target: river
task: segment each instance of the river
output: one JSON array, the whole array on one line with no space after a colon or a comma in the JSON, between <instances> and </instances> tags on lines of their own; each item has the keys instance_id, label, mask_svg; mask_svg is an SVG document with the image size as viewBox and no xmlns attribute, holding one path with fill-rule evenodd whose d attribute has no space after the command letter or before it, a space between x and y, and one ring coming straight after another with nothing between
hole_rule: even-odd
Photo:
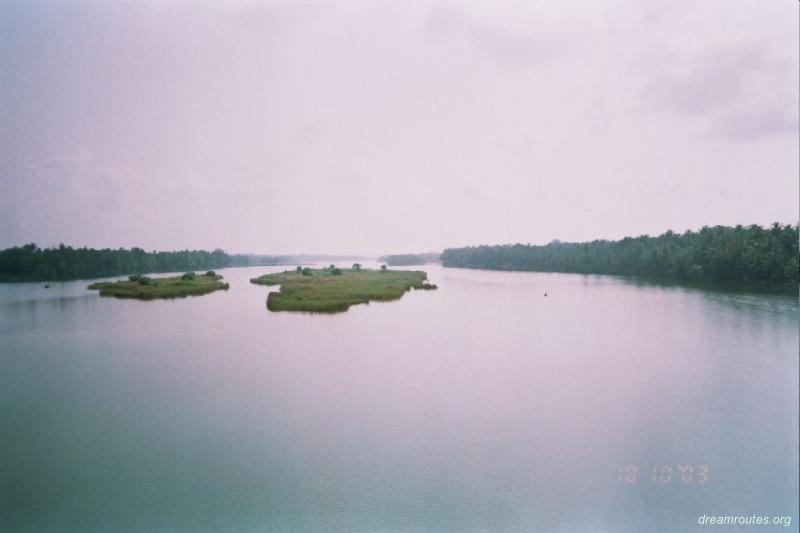
<instances>
[{"instance_id":1,"label":"river","mask_svg":"<svg viewBox=\"0 0 800 533\"><path fill-rule=\"evenodd\" d=\"M790 517L793 532L798 525L798 298L754 295L654 285L606 276L478 271L424 266L437 291L411 291L397 301L355 306L343 314L269 313L264 304L269 288L248 284L248 278L283 268L257 267L221 270L231 289L199 297L162 301L115 300L85 289L87 282L0 284L0 484L3 530L141 531L145 530L380 531L443 532L447 531L670 532L709 530L697 521L704 515Z\"/></svg>"}]
</instances>

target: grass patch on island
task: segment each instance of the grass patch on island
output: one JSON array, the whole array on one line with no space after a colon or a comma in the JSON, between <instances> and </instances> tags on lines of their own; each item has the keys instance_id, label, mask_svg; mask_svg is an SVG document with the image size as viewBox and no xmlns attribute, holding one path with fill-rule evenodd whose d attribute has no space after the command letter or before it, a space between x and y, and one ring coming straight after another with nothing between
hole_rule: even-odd
<instances>
[{"instance_id":1,"label":"grass patch on island","mask_svg":"<svg viewBox=\"0 0 800 533\"><path fill-rule=\"evenodd\" d=\"M221 281L222 277L211 270L203 274L197 274L193 272L188 272L178 277L152 278L138 274L130 276L128 280L112 282L100 282L87 286L92 290L99 290L100 296L111 296L119 298L154 299L165 299L201 295L218 290L225 290L229 289L229 284Z\"/></svg>"},{"instance_id":2,"label":"grass patch on island","mask_svg":"<svg viewBox=\"0 0 800 533\"><path fill-rule=\"evenodd\" d=\"M269 292L267 299L267 308L272 311L297 311L327 313L346 311L351 305L366 303L370 301L388 301L398 299L410 289L433 289L437 287L427 282L427 273L420 271L388 270L384 268L380 270L363 269L356 265L349 269L340 269L332 266L324 269L297 268L296 270L264 275L250 280L253 284L270 285L280 285L279 292Z\"/></svg>"}]
</instances>

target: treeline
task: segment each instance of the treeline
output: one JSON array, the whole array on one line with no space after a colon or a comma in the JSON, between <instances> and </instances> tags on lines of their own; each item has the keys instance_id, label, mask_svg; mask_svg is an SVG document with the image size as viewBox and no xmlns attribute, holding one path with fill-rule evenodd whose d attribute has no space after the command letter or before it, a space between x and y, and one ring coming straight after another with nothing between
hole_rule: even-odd
<instances>
[{"instance_id":1,"label":"treeline","mask_svg":"<svg viewBox=\"0 0 800 533\"><path fill-rule=\"evenodd\" d=\"M51 281L95 278L142 273L202 271L231 266L245 266L267 262L270 258L266 256L230 255L218 248L213 251L189 250L166 252L147 252L141 248L121 249L112 249L74 248L63 244L52 248L42 249L32 243L22 246L10 248L0 251L0 282L27 281Z\"/></svg>"},{"instance_id":2,"label":"treeline","mask_svg":"<svg viewBox=\"0 0 800 533\"><path fill-rule=\"evenodd\" d=\"M775 224L768 228L756 225L729 227L725 226L705 227L696 232L690 231L680 234L669 231L656 237L647 236L631 237L616 241L598 240L582 243L563 243L556 241L540 246L518 244L447 249L441 254L444 267L459 267L498 270L634 275L678 281L696 282L761 284L797 286L800 273L798 242L798 226Z\"/></svg>"},{"instance_id":3,"label":"treeline","mask_svg":"<svg viewBox=\"0 0 800 533\"><path fill-rule=\"evenodd\" d=\"M431 262L439 261L440 253L423 253L421 254L398 254L382 256L379 261L387 264L390 266L403 266L422 265Z\"/></svg>"},{"instance_id":4,"label":"treeline","mask_svg":"<svg viewBox=\"0 0 800 533\"><path fill-rule=\"evenodd\" d=\"M287 263L286 259L282 256L274 256L250 254L238 254L234 255L229 255L230 260L228 266L236 267L253 266L278 265Z\"/></svg>"}]
</instances>

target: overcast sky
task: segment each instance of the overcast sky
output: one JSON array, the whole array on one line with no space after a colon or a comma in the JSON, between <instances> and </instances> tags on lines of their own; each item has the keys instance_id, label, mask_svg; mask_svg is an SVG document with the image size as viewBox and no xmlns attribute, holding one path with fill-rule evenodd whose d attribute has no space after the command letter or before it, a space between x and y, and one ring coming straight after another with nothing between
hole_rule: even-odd
<instances>
[{"instance_id":1,"label":"overcast sky","mask_svg":"<svg viewBox=\"0 0 800 533\"><path fill-rule=\"evenodd\" d=\"M705 226L798 221L798 1L790 0L499 2L229 2L213 2L0 2L0 247L27 243L170 249L221 247L232 252L295 253L366 253L429 251L469 244L592 240Z\"/></svg>"}]
</instances>

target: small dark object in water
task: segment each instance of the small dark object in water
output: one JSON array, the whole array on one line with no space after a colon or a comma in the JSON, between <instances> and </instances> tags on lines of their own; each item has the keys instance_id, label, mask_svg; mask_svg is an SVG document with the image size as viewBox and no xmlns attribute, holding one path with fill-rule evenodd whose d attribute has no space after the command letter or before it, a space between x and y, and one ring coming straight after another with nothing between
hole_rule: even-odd
<instances>
[{"instance_id":1,"label":"small dark object in water","mask_svg":"<svg viewBox=\"0 0 800 533\"><path fill-rule=\"evenodd\" d=\"M544 295L546 297L549 295L545 292Z\"/></svg>"},{"instance_id":2,"label":"small dark object in water","mask_svg":"<svg viewBox=\"0 0 800 533\"><path fill-rule=\"evenodd\" d=\"M49 284L45 284L44 287L45 289L49 289L50 287L50 285Z\"/></svg>"}]
</instances>

